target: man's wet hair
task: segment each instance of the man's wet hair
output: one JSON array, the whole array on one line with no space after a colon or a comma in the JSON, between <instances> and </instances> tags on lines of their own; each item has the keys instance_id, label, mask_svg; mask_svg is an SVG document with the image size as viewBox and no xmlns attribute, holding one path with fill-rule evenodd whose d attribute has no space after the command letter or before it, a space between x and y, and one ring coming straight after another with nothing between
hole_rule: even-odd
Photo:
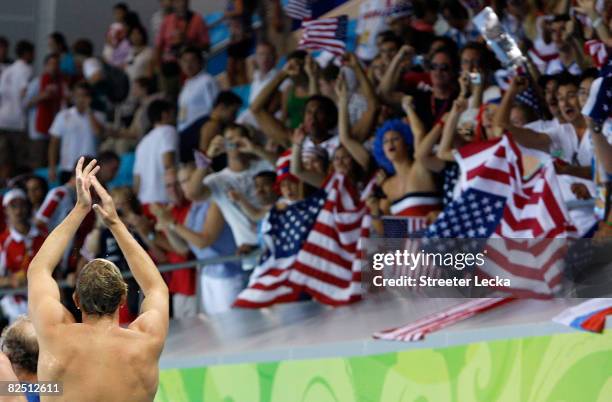
<instances>
[{"instance_id":1,"label":"man's wet hair","mask_svg":"<svg viewBox=\"0 0 612 402\"><path fill-rule=\"evenodd\" d=\"M127 285L121 275L119 268L113 263L104 259L98 258L91 261L84 266L78 274L75 291L81 311L86 314L100 316L113 315L120 306L122 301L127 294Z\"/></svg>"},{"instance_id":2,"label":"man's wet hair","mask_svg":"<svg viewBox=\"0 0 612 402\"><path fill-rule=\"evenodd\" d=\"M30 320L27 316L19 316L16 321L7 327L2 331L2 335L0 339L0 347L2 352L6 354L12 365L33 374L37 374L37 367L39 351L39 346L34 328Z\"/></svg>"}]
</instances>

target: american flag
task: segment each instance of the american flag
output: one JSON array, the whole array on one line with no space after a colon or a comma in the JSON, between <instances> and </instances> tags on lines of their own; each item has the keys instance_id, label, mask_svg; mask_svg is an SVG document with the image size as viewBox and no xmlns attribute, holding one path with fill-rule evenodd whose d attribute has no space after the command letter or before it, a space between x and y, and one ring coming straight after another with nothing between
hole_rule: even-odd
<instances>
[{"instance_id":1,"label":"american flag","mask_svg":"<svg viewBox=\"0 0 612 402\"><path fill-rule=\"evenodd\" d=\"M420 238L428 226L427 218L423 217L393 216L386 216L382 218L386 250L394 249L401 250L405 250L410 253L417 253L421 251L423 245ZM441 271L435 267L423 264L414 269L402 264L390 266L384 270L384 278L398 278L405 277L417 278L423 275L434 278L440 276Z\"/></svg>"},{"instance_id":2,"label":"american flag","mask_svg":"<svg viewBox=\"0 0 612 402\"><path fill-rule=\"evenodd\" d=\"M607 49L605 45L602 41L595 39L589 40L584 43L584 52L591 57L594 63L597 68L601 68L606 62L608 58L608 54Z\"/></svg>"},{"instance_id":3,"label":"american flag","mask_svg":"<svg viewBox=\"0 0 612 402\"><path fill-rule=\"evenodd\" d=\"M533 88L535 85L531 80L525 69L521 67L517 69L500 69L495 72L495 79L498 86L504 91L508 90L513 78L518 75L526 77L530 80L530 86L526 90L521 92L516 95L516 101L522 103L535 111L538 116L542 116L542 106L541 100Z\"/></svg>"},{"instance_id":4,"label":"american flag","mask_svg":"<svg viewBox=\"0 0 612 402\"><path fill-rule=\"evenodd\" d=\"M571 224L557 181L551 159L528 179L524 179L521 151L508 135L496 140L468 145L457 152L457 160L462 171L461 194L456 200L449 204L427 231L424 237L435 238L475 238L489 239L485 247L488 253L485 265L479 268L481 275L493 277L497 275L511 280L511 289L503 289L517 295L539 296L549 295L558 288L562 275L563 260L567 246L564 241L551 239L562 239L575 236L577 231Z\"/></svg>"},{"instance_id":5,"label":"american flag","mask_svg":"<svg viewBox=\"0 0 612 402\"><path fill-rule=\"evenodd\" d=\"M260 264L256 267L251 275L248 287L240 293L234 304L235 307L250 308L256 308L265 307L276 303L296 300L299 295L294 288L288 281L289 274L294 265L297 255L310 231L321 208L325 202L325 197L323 191L304 200L293 203L283 210L273 208L268 215L264 229L264 239L266 243L266 251Z\"/></svg>"},{"instance_id":6,"label":"american flag","mask_svg":"<svg viewBox=\"0 0 612 402\"><path fill-rule=\"evenodd\" d=\"M304 21L302 25L303 32L299 44L300 49L313 50L325 50L335 55L343 55L346 49L347 33L348 18L345 14L337 17L327 18L309 21Z\"/></svg>"},{"instance_id":7,"label":"american flag","mask_svg":"<svg viewBox=\"0 0 612 402\"><path fill-rule=\"evenodd\" d=\"M373 186L373 180L366 188L360 198L356 190L344 176L335 174L327 184L327 198L312 230L298 255L297 260L289 278L292 283L311 295L320 302L331 305L341 305L360 300L362 294L361 279L361 265L363 261L363 243L369 235L371 219L364 201Z\"/></svg>"},{"instance_id":8,"label":"american flag","mask_svg":"<svg viewBox=\"0 0 612 402\"><path fill-rule=\"evenodd\" d=\"M373 337L377 339L411 342L422 340L428 334L476 315L507 303L514 299L508 298L483 298L481 299L474 299L457 305L445 310L432 314L426 316L412 323L399 327L385 330L374 333Z\"/></svg>"},{"instance_id":9,"label":"american flag","mask_svg":"<svg viewBox=\"0 0 612 402\"><path fill-rule=\"evenodd\" d=\"M289 0L285 7L285 13L291 18L299 20L303 20L312 18L312 0Z\"/></svg>"},{"instance_id":10,"label":"american flag","mask_svg":"<svg viewBox=\"0 0 612 402\"><path fill-rule=\"evenodd\" d=\"M543 115L542 110L541 103L540 99L534 90L532 86L516 95L516 101L525 105L534 110L537 116L541 117Z\"/></svg>"},{"instance_id":11,"label":"american flag","mask_svg":"<svg viewBox=\"0 0 612 402\"><path fill-rule=\"evenodd\" d=\"M600 77L593 81L587 101L583 107L582 112L585 115L600 123L604 121L611 115L612 109L612 76L608 77Z\"/></svg>"}]
</instances>

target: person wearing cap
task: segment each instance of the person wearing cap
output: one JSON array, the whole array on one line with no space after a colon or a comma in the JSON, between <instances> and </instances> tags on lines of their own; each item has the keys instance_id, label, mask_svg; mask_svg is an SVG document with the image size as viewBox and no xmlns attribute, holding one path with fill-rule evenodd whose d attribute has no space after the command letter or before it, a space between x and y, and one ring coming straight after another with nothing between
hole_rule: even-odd
<instances>
[{"instance_id":1,"label":"person wearing cap","mask_svg":"<svg viewBox=\"0 0 612 402\"><path fill-rule=\"evenodd\" d=\"M92 99L91 104L92 109L105 113L110 109L111 102L108 95L110 91L105 80L104 67L101 61L94 57L89 57L83 61L82 67L82 71L84 79L91 87L91 95Z\"/></svg>"},{"instance_id":2,"label":"person wearing cap","mask_svg":"<svg viewBox=\"0 0 612 402\"><path fill-rule=\"evenodd\" d=\"M31 223L30 212L30 206L25 192L17 187L4 194L2 203L7 220L7 227L0 235L0 286L5 287L19 288L25 285L28 265L45 240L46 232ZM27 312L27 305L23 296L4 296L0 302L0 306L4 314L11 322L18 316Z\"/></svg>"},{"instance_id":3,"label":"person wearing cap","mask_svg":"<svg viewBox=\"0 0 612 402\"><path fill-rule=\"evenodd\" d=\"M72 176L73 168L81 155L95 155L97 151L97 140L104 132L104 115L92 109L92 88L86 83L80 83L75 86L73 96L74 106L57 114L49 130L51 137L48 154L49 164L49 181L54 182L57 178L62 185ZM58 157L59 155L59 175L57 169Z\"/></svg>"}]
</instances>

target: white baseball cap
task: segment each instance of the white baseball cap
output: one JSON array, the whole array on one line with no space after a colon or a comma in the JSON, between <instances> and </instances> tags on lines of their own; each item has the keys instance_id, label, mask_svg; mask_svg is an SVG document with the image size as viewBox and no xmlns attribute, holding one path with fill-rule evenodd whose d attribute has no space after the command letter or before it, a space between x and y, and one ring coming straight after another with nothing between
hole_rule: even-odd
<instances>
[{"instance_id":1,"label":"white baseball cap","mask_svg":"<svg viewBox=\"0 0 612 402\"><path fill-rule=\"evenodd\" d=\"M27 198L26 193L22 190L18 188L15 188L11 190L4 194L2 202L3 207L5 207L9 205L13 200L20 199L27 200Z\"/></svg>"},{"instance_id":2,"label":"white baseball cap","mask_svg":"<svg viewBox=\"0 0 612 402\"><path fill-rule=\"evenodd\" d=\"M84 77L88 80L92 77L97 73L101 71L102 71L102 66L101 62L97 59L92 57L85 60L83 64L83 73Z\"/></svg>"}]
</instances>

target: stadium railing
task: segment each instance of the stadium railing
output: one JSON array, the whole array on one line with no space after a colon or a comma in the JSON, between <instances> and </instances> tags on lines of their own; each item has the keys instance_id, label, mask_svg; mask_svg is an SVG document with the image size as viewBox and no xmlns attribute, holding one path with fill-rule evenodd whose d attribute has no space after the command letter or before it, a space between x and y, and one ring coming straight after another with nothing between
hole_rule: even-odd
<instances>
[{"instance_id":1,"label":"stadium railing","mask_svg":"<svg viewBox=\"0 0 612 402\"><path fill-rule=\"evenodd\" d=\"M182 269L196 269L196 298L199 314L201 307L201 284L199 277L202 269L207 266L231 262L248 261L252 261L254 266L256 261L261 254L261 250L257 250L249 254L243 255L230 255L214 257L197 260L192 260L180 263L159 265L158 269L160 273L166 273ZM27 287L19 288L4 288L0 289L0 299L5 296L16 295L27 295ZM58 286L63 289L74 287L65 280L58 281ZM126 271L121 273L124 279L129 279L133 277L131 271ZM141 292L141 297L143 296Z\"/></svg>"}]
</instances>

